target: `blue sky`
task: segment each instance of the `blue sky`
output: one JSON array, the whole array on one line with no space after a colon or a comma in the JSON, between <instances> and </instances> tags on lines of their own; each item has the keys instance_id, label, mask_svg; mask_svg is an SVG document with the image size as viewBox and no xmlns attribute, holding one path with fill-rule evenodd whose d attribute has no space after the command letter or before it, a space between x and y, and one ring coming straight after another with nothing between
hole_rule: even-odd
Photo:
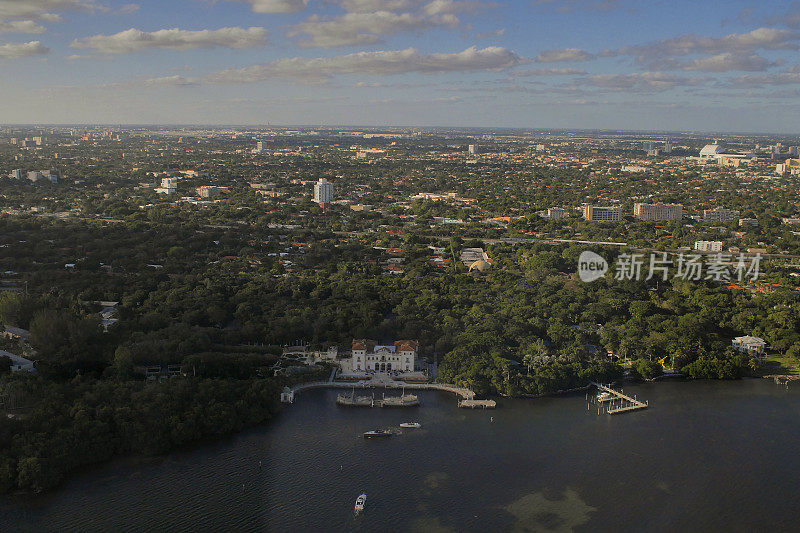
<instances>
[{"instance_id":1,"label":"blue sky","mask_svg":"<svg viewBox=\"0 0 800 533\"><path fill-rule=\"evenodd\" d=\"M480 0L215 0L0 0L0 116L3 123L90 123L277 124L451 126L727 131L800 132L800 2L740 1L527 0L511 2Z\"/></svg>"}]
</instances>

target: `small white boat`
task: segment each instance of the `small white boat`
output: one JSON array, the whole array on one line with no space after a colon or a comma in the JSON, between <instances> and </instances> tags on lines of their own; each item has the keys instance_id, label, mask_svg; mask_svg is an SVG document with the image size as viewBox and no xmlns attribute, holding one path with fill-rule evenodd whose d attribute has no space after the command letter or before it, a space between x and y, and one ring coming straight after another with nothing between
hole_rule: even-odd
<instances>
[{"instance_id":1,"label":"small white boat","mask_svg":"<svg viewBox=\"0 0 800 533\"><path fill-rule=\"evenodd\" d=\"M401 423L400 426L402 428L414 428L414 429L422 427L420 423L416 422L404 422L406 423Z\"/></svg>"},{"instance_id":2,"label":"small white boat","mask_svg":"<svg viewBox=\"0 0 800 533\"><path fill-rule=\"evenodd\" d=\"M357 497L355 504L355 512L357 513L362 512L365 506L367 495L363 493Z\"/></svg>"},{"instance_id":3,"label":"small white boat","mask_svg":"<svg viewBox=\"0 0 800 533\"><path fill-rule=\"evenodd\" d=\"M597 395L597 400L600 402L604 402L609 401L615 398L616 397L612 394L608 392L601 392L603 393Z\"/></svg>"}]
</instances>

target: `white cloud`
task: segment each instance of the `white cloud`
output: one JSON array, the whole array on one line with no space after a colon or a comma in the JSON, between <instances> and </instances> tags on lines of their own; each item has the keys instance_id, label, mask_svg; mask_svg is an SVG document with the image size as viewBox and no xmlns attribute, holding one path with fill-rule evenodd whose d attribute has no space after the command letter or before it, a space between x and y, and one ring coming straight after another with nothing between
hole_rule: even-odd
<instances>
[{"instance_id":1,"label":"white cloud","mask_svg":"<svg viewBox=\"0 0 800 533\"><path fill-rule=\"evenodd\" d=\"M45 28L33 20L16 20L6 21L0 20L0 33L12 33L35 34L39 34L44 33Z\"/></svg>"},{"instance_id":2,"label":"white cloud","mask_svg":"<svg viewBox=\"0 0 800 533\"><path fill-rule=\"evenodd\" d=\"M486 7L490 5L476 0L342 0L339 5L345 13L337 16L321 17L316 14L290 29L289 36L307 35L298 43L302 46L319 47L330 47L373 44L381 42L382 37L408 31L421 31L433 28L456 28L461 24L456 14Z\"/></svg>"},{"instance_id":3,"label":"white cloud","mask_svg":"<svg viewBox=\"0 0 800 533\"><path fill-rule=\"evenodd\" d=\"M524 61L513 51L500 47L490 47L482 49L472 47L457 53L445 53L423 54L412 48L394 51L362 52L346 55L322 58L304 58L300 57L281 59L266 64L237 69L231 69L218 72L207 77L206 81L217 83L242 83L262 81L274 78L287 78L317 81L339 75L390 75L408 73L436 73L478 71L499 71L519 65Z\"/></svg>"},{"instance_id":4,"label":"white cloud","mask_svg":"<svg viewBox=\"0 0 800 533\"><path fill-rule=\"evenodd\" d=\"M661 92L676 87L694 86L707 82L706 78L679 76L671 73L655 72L643 72L627 74L599 74L591 75L581 79L583 83L595 87L613 91L638 92Z\"/></svg>"},{"instance_id":5,"label":"white cloud","mask_svg":"<svg viewBox=\"0 0 800 533\"><path fill-rule=\"evenodd\" d=\"M800 84L800 65L795 65L783 71L769 74L750 74L737 77L730 80L731 85L737 87L758 87L772 85L785 85Z\"/></svg>"},{"instance_id":6,"label":"white cloud","mask_svg":"<svg viewBox=\"0 0 800 533\"><path fill-rule=\"evenodd\" d=\"M791 3L786 11L777 16L773 16L766 19L767 23L772 24L781 25L796 29L800 28L800 1L793 1ZM751 15L753 13L747 13Z\"/></svg>"},{"instance_id":7,"label":"white cloud","mask_svg":"<svg viewBox=\"0 0 800 533\"><path fill-rule=\"evenodd\" d=\"M777 64L755 54L744 54L723 53L696 59L684 64L681 68L684 70L690 70L710 72L751 71L764 71Z\"/></svg>"},{"instance_id":8,"label":"white cloud","mask_svg":"<svg viewBox=\"0 0 800 533\"><path fill-rule=\"evenodd\" d=\"M303 46L326 47L373 44L380 42L382 35L391 35L401 32L427 29L435 27L444 27L453 28L458 26L459 22L458 18L451 14L429 16L407 13L395 13L388 11L380 11L369 13L363 12L348 13L332 19L323 19L315 15L294 27L289 33L290 38L301 34L308 35L309 39L299 42Z\"/></svg>"},{"instance_id":9,"label":"white cloud","mask_svg":"<svg viewBox=\"0 0 800 533\"><path fill-rule=\"evenodd\" d=\"M586 70L569 68L548 68L546 69L530 69L518 70L511 73L514 77L543 76L576 75L583 75L587 74Z\"/></svg>"},{"instance_id":10,"label":"white cloud","mask_svg":"<svg viewBox=\"0 0 800 533\"><path fill-rule=\"evenodd\" d=\"M98 35L74 40L70 46L74 48L88 48L103 53L126 53L138 51L150 48L180 50L185 50L199 48L214 48L218 47L238 49L260 46L266 43L266 32L264 28L255 27L247 28L231 27L214 30L191 31L176 29L168 29L151 32L144 32L133 28L113 35Z\"/></svg>"},{"instance_id":11,"label":"white cloud","mask_svg":"<svg viewBox=\"0 0 800 533\"><path fill-rule=\"evenodd\" d=\"M621 7L621 0L532 0L534 6L548 6L553 8L556 12L563 13L571 13L577 10L610 11Z\"/></svg>"},{"instance_id":12,"label":"white cloud","mask_svg":"<svg viewBox=\"0 0 800 533\"><path fill-rule=\"evenodd\" d=\"M612 57L622 55L634 56L638 63L648 65L658 65L666 58L698 54L752 53L758 50L799 50L800 33L790 30L762 27L743 34L731 34L721 37L705 37L693 35L686 35L657 41L641 45L621 47L620 49L603 51L600 55L606 57Z\"/></svg>"},{"instance_id":13,"label":"white cloud","mask_svg":"<svg viewBox=\"0 0 800 533\"><path fill-rule=\"evenodd\" d=\"M380 11L419 11L428 15L451 14L478 9L486 4L477 0L341 0L340 7L347 13L370 13Z\"/></svg>"},{"instance_id":14,"label":"white cloud","mask_svg":"<svg viewBox=\"0 0 800 533\"><path fill-rule=\"evenodd\" d=\"M50 50L39 41L32 41L27 43L11 43L0 45L0 58L9 59L15 59L25 57L47 54Z\"/></svg>"},{"instance_id":15,"label":"white cloud","mask_svg":"<svg viewBox=\"0 0 800 533\"><path fill-rule=\"evenodd\" d=\"M417 7L421 2L414 0L341 0L341 7L347 12L358 12L362 13L367 12L409 10Z\"/></svg>"},{"instance_id":16,"label":"white cloud","mask_svg":"<svg viewBox=\"0 0 800 533\"><path fill-rule=\"evenodd\" d=\"M140 7L138 4L130 3L132 4L126 4L120 7L117 11L118 14L131 14L139 11Z\"/></svg>"},{"instance_id":17,"label":"white cloud","mask_svg":"<svg viewBox=\"0 0 800 533\"><path fill-rule=\"evenodd\" d=\"M308 3L308 0L244 0L250 3L254 12L266 14L283 14L299 12L305 9Z\"/></svg>"},{"instance_id":18,"label":"white cloud","mask_svg":"<svg viewBox=\"0 0 800 533\"><path fill-rule=\"evenodd\" d=\"M504 28L500 28L490 32L480 33L475 35L476 39L485 39L495 37L500 37L505 35L506 29Z\"/></svg>"},{"instance_id":19,"label":"white cloud","mask_svg":"<svg viewBox=\"0 0 800 533\"><path fill-rule=\"evenodd\" d=\"M474 10L480 8L482 4L477 1L434 0L433 0L432 1L424 5L423 10L427 15L434 15L451 14Z\"/></svg>"},{"instance_id":20,"label":"white cloud","mask_svg":"<svg viewBox=\"0 0 800 533\"><path fill-rule=\"evenodd\" d=\"M88 10L101 9L100 5L96 4L94 0L0 0L0 33L41 34L47 30L38 22L59 22L62 17L53 11L78 10ZM12 57L19 57L14 54L22 53L28 55L34 55L50 51L42 46L38 48L29 43L19 44L4 45L5 53Z\"/></svg>"},{"instance_id":21,"label":"white cloud","mask_svg":"<svg viewBox=\"0 0 800 533\"><path fill-rule=\"evenodd\" d=\"M143 83L147 86L162 86L181 87L196 86L199 84L198 80L192 78L188 78L178 75L173 75L164 77L148 79Z\"/></svg>"},{"instance_id":22,"label":"white cloud","mask_svg":"<svg viewBox=\"0 0 800 533\"><path fill-rule=\"evenodd\" d=\"M583 50L574 48L567 48L563 49L559 49L543 51L537 56L536 61L545 63L554 62L580 62L587 61L594 58L593 54L591 54Z\"/></svg>"},{"instance_id":23,"label":"white cloud","mask_svg":"<svg viewBox=\"0 0 800 533\"><path fill-rule=\"evenodd\" d=\"M78 10L89 10L98 9L99 5L92 0L0 0L0 19L21 19L48 20L52 21L58 15L52 15L55 11Z\"/></svg>"}]
</instances>

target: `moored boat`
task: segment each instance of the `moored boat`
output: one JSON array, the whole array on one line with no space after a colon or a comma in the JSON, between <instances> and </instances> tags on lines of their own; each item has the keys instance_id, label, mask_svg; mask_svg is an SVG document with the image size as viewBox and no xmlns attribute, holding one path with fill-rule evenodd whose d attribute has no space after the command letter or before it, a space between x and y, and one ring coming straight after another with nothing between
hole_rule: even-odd
<instances>
[{"instance_id":1,"label":"moored boat","mask_svg":"<svg viewBox=\"0 0 800 533\"><path fill-rule=\"evenodd\" d=\"M603 392L597 395L597 401L602 402L613 400L615 397L614 395L608 392Z\"/></svg>"},{"instance_id":2,"label":"moored boat","mask_svg":"<svg viewBox=\"0 0 800 533\"><path fill-rule=\"evenodd\" d=\"M392 436L392 432L388 430L384 430L378 429L380 430L376 430L365 432L363 435L364 438L391 437Z\"/></svg>"},{"instance_id":3,"label":"moored boat","mask_svg":"<svg viewBox=\"0 0 800 533\"><path fill-rule=\"evenodd\" d=\"M364 510L367 494L363 493L357 497L355 504L355 512L358 513Z\"/></svg>"},{"instance_id":4,"label":"moored boat","mask_svg":"<svg viewBox=\"0 0 800 533\"><path fill-rule=\"evenodd\" d=\"M404 422L406 423L401 423L400 426L402 428L421 428L421 424L417 422Z\"/></svg>"}]
</instances>

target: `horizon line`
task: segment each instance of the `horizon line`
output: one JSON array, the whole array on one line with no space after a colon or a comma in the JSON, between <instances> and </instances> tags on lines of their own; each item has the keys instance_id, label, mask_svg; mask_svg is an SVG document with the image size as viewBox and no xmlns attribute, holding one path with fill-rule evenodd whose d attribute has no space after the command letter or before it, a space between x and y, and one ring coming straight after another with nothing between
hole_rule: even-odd
<instances>
[{"instance_id":1,"label":"horizon line","mask_svg":"<svg viewBox=\"0 0 800 533\"><path fill-rule=\"evenodd\" d=\"M800 137L800 133L755 131L715 130L676 130L609 128L587 127L537 127L533 128L514 126L452 126L386 125L321 124L272 124L254 123L250 124L222 123L121 123L109 122L73 122L55 123L34 122L30 123L0 123L0 127L6 128L13 127L101 127L146 128L190 127L195 128L255 128L264 129L281 128L302 128L325 129L333 128L350 129L362 129L379 130L383 129L454 130L498 130L522 132L586 132L633 133L687 135L708 134L747 135L769 135L792 136Z\"/></svg>"}]
</instances>

